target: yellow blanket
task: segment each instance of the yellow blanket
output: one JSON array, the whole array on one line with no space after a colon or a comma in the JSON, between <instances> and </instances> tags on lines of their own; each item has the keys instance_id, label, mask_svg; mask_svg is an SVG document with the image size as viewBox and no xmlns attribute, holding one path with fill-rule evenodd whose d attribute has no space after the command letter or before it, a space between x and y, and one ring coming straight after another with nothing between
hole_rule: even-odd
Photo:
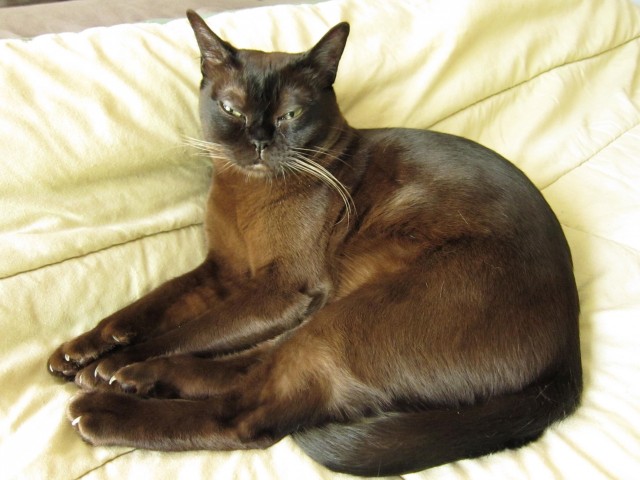
<instances>
[{"instance_id":1,"label":"yellow blanket","mask_svg":"<svg viewBox=\"0 0 640 480\"><path fill-rule=\"evenodd\" d=\"M586 388L582 407L569 419L551 428L540 440L524 448L448 465L407 477L428 479L633 478L640 470L640 128L640 10L625 0L544 0L516 2L505 0L337 0L310 6L283 6L220 14L209 19L217 33L239 47L300 51L312 46L331 25L347 19L353 28L335 86L346 117L357 127L404 126L436 129L469 137L497 150L522 168L543 191L565 228L573 253L582 306L581 319ZM288 438L265 452L194 452L174 454L85 446L63 415L67 401L76 389L49 376L44 365L49 354L61 342L81 332L165 280L199 264L205 250L201 225L209 172L208 162L186 146L185 137L199 137L196 109L199 72L197 47L186 20L163 24L128 25L0 43L0 479L207 478L313 479L338 477L307 459Z\"/></svg>"}]
</instances>

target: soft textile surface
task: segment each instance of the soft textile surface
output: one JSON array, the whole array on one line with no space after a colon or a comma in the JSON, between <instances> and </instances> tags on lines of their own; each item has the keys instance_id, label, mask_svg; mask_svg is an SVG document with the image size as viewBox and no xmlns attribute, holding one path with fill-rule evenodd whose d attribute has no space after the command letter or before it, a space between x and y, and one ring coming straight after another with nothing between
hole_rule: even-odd
<instances>
[{"instance_id":1,"label":"soft textile surface","mask_svg":"<svg viewBox=\"0 0 640 480\"><path fill-rule=\"evenodd\" d=\"M183 17L187 8L210 13L284 3L290 4L299 3L316 3L323 0L107 0L66 0L58 2L8 8L0 9L0 38L25 38L47 33L78 32L90 27L105 26L153 20ZM0 8L4 2L0 0Z\"/></svg>"},{"instance_id":2,"label":"soft textile surface","mask_svg":"<svg viewBox=\"0 0 640 480\"><path fill-rule=\"evenodd\" d=\"M581 409L530 446L406 476L426 479L635 478L640 469L640 238L640 90L640 10L624 0L457 1L339 0L312 6L284 6L223 14L209 18L218 33L238 46L296 51L310 47L330 26L344 19L352 23L352 31L335 88L347 117L355 127L406 126L437 129L473 138L504 154L529 174L558 214L571 244L582 304L582 342L585 371L585 393ZM307 459L288 438L264 452L194 452L173 454L86 446L65 419L64 409L76 386L58 381L46 373L46 358L57 345L171 277L199 264L205 249L201 225L210 169L206 161L184 146L184 136L199 136L195 100L199 77L197 47L185 20L162 25L130 25L0 43L0 477L17 479L190 478L335 478L333 474Z\"/></svg>"}]
</instances>

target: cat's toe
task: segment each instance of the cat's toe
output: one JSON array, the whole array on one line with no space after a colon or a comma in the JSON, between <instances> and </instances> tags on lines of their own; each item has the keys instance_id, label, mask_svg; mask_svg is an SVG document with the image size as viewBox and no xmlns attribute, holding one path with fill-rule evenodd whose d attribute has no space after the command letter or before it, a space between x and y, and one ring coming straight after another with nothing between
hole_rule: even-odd
<instances>
[{"instance_id":1,"label":"cat's toe","mask_svg":"<svg viewBox=\"0 0 640 480\"><path fill-rule=\"evenodd\" d=\"M96 380L108 383L112 377L114 373L119 369L115 366L113 361L109 359L104 359L96 364L95 368L93 370L93 375Z\"/></svg>"},{"instance_id":2,"label":"cat's toe","mask_svg":"<svg viewBox=\"0 0 640 480\"><path fill-rule=\"evenodd\" d=\"M95 415L88 414L86 415L78 416L71 421L71 425L85 442L93 446L97 446L100 445L100 433L101 429L100 422L100 414L97 419Z\"/></svg>"},{"instance_id":3,"label":"cat's toe","mask_svg":"<svg viewBox=\"0 0 640 480\"><path fill-rule=\"evenodd\" d=\"M59 376L71 380L82 367L81 361L66 352L63 345L54 352L48 360L47 364L47 368L50 373L56 376Z\"/></svg>"},{"instance_id":4,"label":"cat's toe","mask_svg":"<svg viewBox=\"0 0 640 480\"><path fill-rule=\"evenodd\" d=\"M95 377L93 373L95 370L94 364L90 364L89 366L84 368L77 373L74 380L78 387L84 390L92 390L96 388L100 382Z\"/></svg>"},{"instance_id":5,"label":"cat's toe","mask_svg":"<svg viewBox=\"0 0 640 480\"><path fill-rule=\"evenodd\" d=\"M106 392L90 391L92 392L81 392L73 397L67 409L67 416L72 426L84 440L92 445L113 445L122 443L121 437L126 434L126 425L122 425L122 419L133 417L140 410L140 406L132 396L121 394Z\"/></svg>"},{"instance_id":6,"label":"cat's toe","mask_svg":"<svg viewBox=\"0 0 640 480\"><path fill-rule=\"evenodd\" d=\"M110 424L115 421L114 415L106 413L100 413L96 414L88 414L76 417L71 423L72 426L84 441L93 446L110 445L114 443L111 437L110 431L111 429Z\"/></svg>"},{"instance_id":7,"label":"cat's toe","mask_svg":"<svg viewBox=\"0 0 640 480\"><path fill-rule=\"evenodd\" d=\"M124 392L144 396L151 396L155 390L156 384L156 379L152 371L146 367L145 363L141 362L127 366L121 369L111 378L110 383L117 383Z\"/></svg>"},{"instance_id":8,"label":"cat's toe","mask_svg":"<svg viewBox=\"0 0 640 480\"><path fill-rule=\"evenodd\" d=\"M98 345L89 335L85 334L58 347L48 360L47 367L50 373L72 379L77 373L87 365L97 359L100 355L111 347L106 345Z\"/></svg>"},{"instance_id":9,"label":"cat's toe","mask_svg":"<svg viewBox=\"0 0 640 480\"><path fill-rule=\"evenodd\" d=\"M101 377L97 375L96 371L98 363L94 362L81 370L77 373L74 380L77 386L82 389L88 391L96 390L105 391L118 391L115 387L109 383L103 381Z\"/></svg>"},{"instance_id":10,"label":"cat's toe","mask_svg":"<svg viewBox=\"0 0 640 480\"><path fill-rule=\"evenodd\" d=\"M57 357L53 357L48 360L47 364L47 368L50 374L55 376L62 377L68 380L72 380L74 377L78 369L77 365L72 364Z\"/></svg>"},{"instance_id":11,"label":"cat's toe","mask_svg":"<svg viewBox=\"0 0 640 480\"><path fill-rule=\"evenodd\" d=\"M97 396L96 392L87 392L81 391L73 396L70 401L67 408L67 419L73 423L78 418L90 412L95 405Z\"/></svg>"},{"instance_id":12,"label":"cat's toe","mask_svg":"<svg viewBox=\"0 0 640 480\"><path fill-rule=\"evenodd\" d=\"M112 379L119 370L136 361L131 359L123 352L120 353L115 353L106 357L98 362L93 372L94 377L98 380L108 384L113 383Z\"/></svg>"},{"instance_id":13,"label":"cat's toe","mask_svg":"<svg viewBox=\"0 0 640 480\"><path fill-rule=\"evenodd\" d=\"M109 354L105 357L98 361L94 372L95 377L107 384L111 383L114 376L117 372L126 367L145 360L146 356L132 347L129 348Z\"/></svg>"}]
</instances>

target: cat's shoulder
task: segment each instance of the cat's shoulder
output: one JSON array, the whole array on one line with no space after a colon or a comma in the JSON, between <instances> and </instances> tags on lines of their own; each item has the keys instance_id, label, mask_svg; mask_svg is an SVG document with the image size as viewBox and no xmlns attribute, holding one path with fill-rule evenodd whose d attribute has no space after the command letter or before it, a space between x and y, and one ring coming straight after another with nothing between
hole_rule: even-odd
<instances>
[{"instance_id":1,"label":"cat's shoulder","mask_svg":"<svg viewBox=\"0 0 640 480\"><path fill-rule=\"evenodd\" d=\"M438 152L473 152L477 154L496 155L493 151L474 141L457 135L425 129L409 128L381 128L379 129L362 129L358 131L365 144L378 148L395 148L410 152L414 150Z\"/></svg>"},{"instance_id":2,"label":"cat's shoulder","mask_svg":"<svg viewBox=\"0 0 640 480\"><path fill-rule=\"evenodd\" d=\"M472 140L457 135L429 130L410 128L385 128L381 129L366 129L358 130L361 141L362 148L367 151L374 163L381 162L387 165L394 164L406 167L412 172L425 169L433 173L456 176L464 174L474 176L478 174L521 177L521 172L514 165L495 151Z\"/></svg>"}]
</instances>

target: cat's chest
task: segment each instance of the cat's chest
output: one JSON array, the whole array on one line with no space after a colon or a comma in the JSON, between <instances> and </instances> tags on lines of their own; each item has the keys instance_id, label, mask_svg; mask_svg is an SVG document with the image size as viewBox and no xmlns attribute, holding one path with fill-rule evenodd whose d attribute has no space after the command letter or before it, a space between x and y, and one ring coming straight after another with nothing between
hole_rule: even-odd
<instances>
[{"instance_id":1,"label":"cat's chest","mask_svg":"<svg viewBox=\"0 0 640 480\"><path fill-rule=\"evenodd\" d=\"M318 250L313 248L323 234L323 218L318 207L322 203L322 199L298 198L294 196L256 195L260 192L246 192L240 195L211 195L206 216L206 226L209 248L217 258L221 258L236 274L247 274L253 276L262 269L278 264L290 264L294 262L311 261Z\"/></svg>"}]
</instances>

